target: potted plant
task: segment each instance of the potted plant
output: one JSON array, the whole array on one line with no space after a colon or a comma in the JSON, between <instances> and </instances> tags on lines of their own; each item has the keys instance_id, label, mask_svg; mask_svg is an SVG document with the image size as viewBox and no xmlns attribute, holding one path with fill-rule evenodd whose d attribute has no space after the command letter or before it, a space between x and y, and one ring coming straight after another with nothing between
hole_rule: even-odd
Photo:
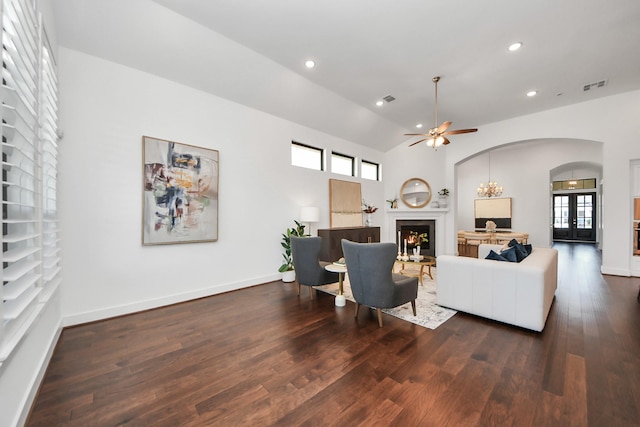
<instances>
[{"instance_id":1,"label":"potted plant","mask_svg":"<svg viewBox=\"0 0 640 427\"><path fill-rule=\"evenodd\" d=\"M445 209L448 205L448 198L450 193L448 189L447 188L443 188L438 192L439 200L439 206Z\"/></svg>"},{"instance_id":2,"label":"potted plant","mask_svg":"<svg viewBox=\"0 0 640 427\"><path fill-rule=\"evenodd\" d=\"M372 214L376 212L379 209L373 205L369 205L363 198L362 203L362 210L366 215L365 225L368 227L372 226Z\"/></svg>"},{"instance_id":3,"label":"potted plant","mask_svg":"<svg viewBox=\"0 0 640 427\"><path fill-rule=\"evenodd\" d=\"M278 271L282 273L282 282L293 282L295 279L295 274L291 250L291 236L304 237L305 235L304 228L306 227L297 221L293 221L297 224L295 228L288 228L285 233L282 234L282 240L281 245L284 250L283 256L284 260Z\"/></svg>"}]
</instances>

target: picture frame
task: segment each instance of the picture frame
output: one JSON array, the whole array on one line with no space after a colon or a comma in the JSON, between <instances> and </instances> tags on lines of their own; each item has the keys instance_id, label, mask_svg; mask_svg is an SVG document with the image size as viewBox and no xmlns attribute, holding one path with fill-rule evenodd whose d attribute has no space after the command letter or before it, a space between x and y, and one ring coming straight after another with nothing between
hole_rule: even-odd
<instances>
[{"instance_id":1,"label":"picture frame","mask_svg":"<svg viewBox=\"0 0 640 427\"><path fill-rule=\"evenodd\" d=\"M476 229L485 230L486 222L490 220L494 222L498 229L511 229L512 217L512 198L488 198L486 199L478 199L474 200L474 224Z\"/></svg>"},{"instance_id":2,"label":"picture frame","mask_svg":"<svg viewBox=\"0 0 640 427\"><path fill-rule=\"evenodd\" d=\"M349 227L358 227L363 225L361 184L356 182L346 181L334 179L329 179L330 209L330 228Z\"/></svg>"},{"instance_id":3,"label":"picture frame","mask_svg":"<svg viewBox=\"0 0 640 427\"><path fill-rule=\"evenodd\" d=\"M143 196L142 219L142 245L155 245L206 242L214 242L218 240L218 223L219 151L148 136L143 136Z\"/></svg>"}]
</instances>

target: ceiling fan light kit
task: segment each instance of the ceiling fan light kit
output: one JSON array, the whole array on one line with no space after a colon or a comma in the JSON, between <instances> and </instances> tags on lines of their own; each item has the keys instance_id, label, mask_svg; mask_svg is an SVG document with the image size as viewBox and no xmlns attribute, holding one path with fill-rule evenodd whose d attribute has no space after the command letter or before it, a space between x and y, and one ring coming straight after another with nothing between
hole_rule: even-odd
<instances>
[{"instance_id":1,"label":"ceiling fan light kit","mask_svg":"<svg viewBox=\"0 0 640 427\"><path fill-rule=\"evenodd\" d=\"M426 140L426 146L436 149L442 145L446 145L450 143L449 139L444 135L450 135L476 132L478 129L468 129L452 130L446 131L453 122L446 121L438 126L438 83L440 80L440 76L436 76L432 78L432 80L435 86L435 99L434 128L429 129L427 133L407 134L403 134L406 136L422 136L425 137L409 145L410 147Z\"/></svg>"}]
</instances>

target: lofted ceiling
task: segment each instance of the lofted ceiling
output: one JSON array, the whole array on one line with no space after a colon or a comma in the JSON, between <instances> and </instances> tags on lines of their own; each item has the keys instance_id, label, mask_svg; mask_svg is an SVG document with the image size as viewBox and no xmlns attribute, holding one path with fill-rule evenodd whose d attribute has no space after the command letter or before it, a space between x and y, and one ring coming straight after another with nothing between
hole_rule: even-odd
<instances>
[{"instance_id":1,"label":"lofted ceiling","mask_svg":"<svg viewBox=\"0 0 640 427\"><path fill-rule=\"evenodd\" d=\"M483 1L423 0L279 0L259 1L237 0L55 0L54 5L58 44L147 71L264 111L383 151L412 142L401 134L417 132L416 123L422 123L424 132L434 124L434 89L431 77L439 75L439 121L452 120L452 129L479 127L485 124L609 95L640 89L640 2L636 0L487 0ZM232 42L246 47L243 53L219 47ZM397 99L378 108L374 103L389 94ZM512 42L522 42L524 47L513 53L507 49ZM316 60L317 66L310 70L303 65L306 59ZM583 86L603 81L607 84L585 91ZM476 136L470 134L452 136L452 141ZM531 89L538 92L534 98L525 96Z\"/></svg>"}]
</instances>

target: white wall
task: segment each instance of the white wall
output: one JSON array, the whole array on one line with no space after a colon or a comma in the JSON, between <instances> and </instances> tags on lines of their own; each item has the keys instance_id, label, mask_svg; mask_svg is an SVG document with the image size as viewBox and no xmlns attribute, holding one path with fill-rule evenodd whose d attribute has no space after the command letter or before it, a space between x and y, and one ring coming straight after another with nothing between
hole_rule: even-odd
<instances>
[{"instance_id":1,"label":"white wall","mask_svg":"<svg viewBox=\"0 0 640 427\"><path fill-rule=\"evenodd\" d=\"M63 225L64 283L62 306L66 324L79 323L279 279L277 269L281 263L281 233L297 219L300 206L314 205L321 207L321 222L313 227L329 227L328 200L328 178L347 178L290 166L290 141L294 140L379 162L384 158L381 153L164 79L75 51L60 48L61 127L65 135L61 145L60 180L60 211ZM144 135L220 150L219 240L214 243L150 246L141 246L142 158L142 139ZM362 181L363 196L371 203L384 203L383 185L377 182Z\"/></svg>"},{"instance_id":2,"label":"white wall","mask_svg":"<svg viewBox=\"0 0 640 427\"><path fill-rule=\"evenodd\" d=\"M461 178L457 172L457 166L478 153L500 146L515 142L535 140L570 139L602 142L603 215L602 252L603 259L602 272L608 274L629 275L632 258L630 254L631 238L628 227L631 213L630 160L640 159L640 122L637 118L640 111L640 90L585 102L578 104L482 126L477 133L452 138L452 143L443 149L446 153L444 169L446 187L462 189L456 184ZM458 227L456 215L457 208L455 196L450 206L447 223L447 253L456 253L456 231ZM526 214L542 218L548 217L548 205L541 205ZM515 176L496 177L507 189L520 178ZM404 169L408 177L424 171L421 167L417 166ZM434 155L425 146L422 155L426 158ZM535 168L538 164L527 161L522 168ZM421 154L405 149L406 156L417 156ZM474 194L478 183L474 182L468 191ZM511 197L520 197L525 195L511 193ZM537 234L541 231L527 230ZM545 174L549 177L549 169Z\"/></svg>"},{"instance_id":3,"label":"white wall","mask_svg":"<svg viewBox=\"0 0 640 427\"><path fill-rule=\"evenodd\" d=\"M578 161L594 163L602 162L602 144L598 142L566 139L527 141L492 150L490 154L486 152L473 157L457 165L457 204L456 221L459 229L474 230L474 201L477 197L476 190L480 182L486 184L489 179L489 170L491 180L504 187L503 197L512 197L512 230L529 233L529 242L537 246L547 247L551 245L551 206L550 171L561 165Z\"/></svg>"}]
</instances>

